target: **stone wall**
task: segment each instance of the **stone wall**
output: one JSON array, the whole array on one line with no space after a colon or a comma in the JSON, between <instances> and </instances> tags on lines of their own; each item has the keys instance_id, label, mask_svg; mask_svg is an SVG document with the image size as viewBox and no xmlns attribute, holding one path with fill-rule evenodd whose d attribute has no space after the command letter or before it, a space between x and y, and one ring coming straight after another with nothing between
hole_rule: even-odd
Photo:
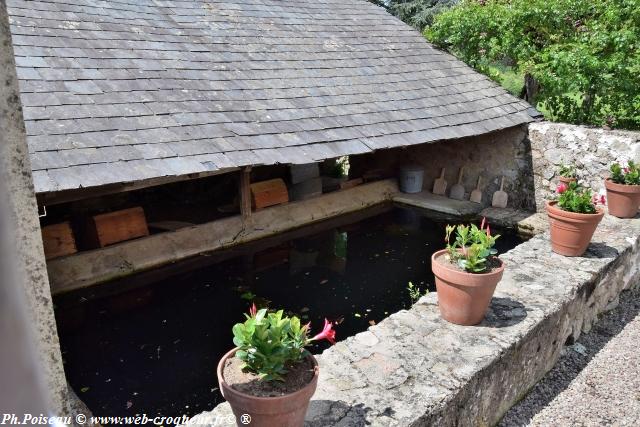
<instances>
[{"instance_id":1,"label":"stone wall","mask_svg":"<svg viewBox=\"0 0 640 427\"><path fill-rule=\"evenodd\" d=\"M598 228L584 257L569 258L552 253L548 233L539 235L500 256L507 265L484 322L474 327L464 327L448 323L439 317L436 293L427 295L411 308L393 314L368 330L343 340L318 356L321 372L317 390L310 404L305 425L309 427L342 426L494 426L509 408L523 397L556 362L565 344L571 343L596 322L599 314L615 306L620 292L640 283L640 219L622 220L607 215ZM191 419L189 425L234 426L229 406L225 403Z\"/></svg>"},{"instance_id":2,"label":"stone wall","mask_svg":"<svg viewBox=\"0 0 640 427\"><path fill-rule=\"evenodd\" d=\"M610 164L615 161L621 161L634 160L640 162L640 132L603 130L603 129L557 123L542 122L529 125L529 134L533 163L536 207L538 211L544 210L544 201L553 196L557 184L558 168L561 163L568 164L574 163L581 169L580 178L596 192L603 192L603 179L608 176Z\"/></svg>"},{"instance_id":3,"label":"stone wall","mask_svg":"<svg viewBox=\"0 0 640 427\"><path fill-rule=\"evenodd\" d=\"M525 125L506 129L479 136L419 145L410 147L379 151L369 154L350 157L353 176L358 176L366 170L381 168L390 176L396 176L399 168L405 164L421 164L425 169L423 189L431 191L435 179L439 177L441 168L446 167L445 179L448 183L448 191L456 183L460 166L466 167L463 182L466 192L465 197L468 201L471 192L476 187L478 176L482 176L483 203L485 207L490 205L493 193L499 189L501 176L505 176L505 190L509 195L509 207L527 210L534 210L533 168L530 148Z\"/></svg>"}]
</instances>

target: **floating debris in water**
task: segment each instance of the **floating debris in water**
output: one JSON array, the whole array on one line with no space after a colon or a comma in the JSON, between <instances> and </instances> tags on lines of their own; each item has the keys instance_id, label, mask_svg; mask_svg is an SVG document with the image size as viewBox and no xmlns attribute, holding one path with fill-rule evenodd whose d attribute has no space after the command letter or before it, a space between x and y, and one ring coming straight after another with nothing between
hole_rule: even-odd
<instances>
[{"instance_id":1,"label":"floating debris in water","mask_svg":"<svg viewBox=\"0 0 640 427\"><path fill-rule=\"evenodd\" d=\"M247 300L253 300L256 296L256 295L249 291L248 292L244 292L244 293L240 295L241 298Z\"/></svg>"}]
</instances>

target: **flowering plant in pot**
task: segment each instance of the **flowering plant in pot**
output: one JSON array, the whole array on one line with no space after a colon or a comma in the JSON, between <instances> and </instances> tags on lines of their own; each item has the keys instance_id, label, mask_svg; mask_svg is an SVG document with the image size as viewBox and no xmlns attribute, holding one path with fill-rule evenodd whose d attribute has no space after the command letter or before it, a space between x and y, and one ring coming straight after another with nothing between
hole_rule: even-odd
<instances>
[{"instance_id":1,"label":"flowering plant in pot","mask_svg":"<svg viewBox=\"0 0 640 427\"><path fill-rule=\"evenodd\" d=\"M504 263L496 257L497 251L493 248L500 235L491 235L490 227L483 218L481 226L471 225L447 226L445 240L447 248L436 252L432 255L431 262L432 270L434 274L440 312L442 317L450 322L462 325L474 325L480 323L484 317L496 287L502 276L504 269ZM451 236L455 230L455 239L451 244Z\"/></svg>"},{"instance_id":2,"label":"flowering plant in pot","mask_svg":"<svg viewBox=\"0 0 640 427\"><path fill-rule=\"evenodd\" d=\"M617 217L624 218L632 218L636 215L640 206L640 168L633 161L629 161L626 167L624 167L618 163L612 164L610 168L611 176L605 180L605 187L607 192L608 208L610 214Z\"/></svg>"},{"instance_id":3,"label":"flowering plant in pot","mask_svg":"<svg viewBox=\"0 0 640 427\"><path fill-rule=\"evenodd\" d=\"M573 182L577 182L577 169L575 165L569 165L561 164L559 167L559 181L564 183L568 185L569 183Z\"/></svg>"},{"instance_id":4,"label":"flowering plant in pot","mask_svg":"<svg viewBox=\"0 0 640 427\"><path fill-rule=\"evenodd\" d=\"M585 252L598 225L604 215L604 209L598 206L606 204L604 196L593 195L590 189L581 186L573 182L569 184L560 183L557 188L557 200L547 202L546 206L550 224L550 234L552 249L556 253L566 256L580 256Z\"/></svg>"},{"instance_id":5,"label":"flowering plant in pot","mask_svg":"<svg viewBox=\"0 0 640 427\"><path fill-rule=\"evenodd\" d=\"M238 426L245 425L250 419L250 425L268 427L274 426L293 427L302 426L309 402L316 389L319 372L317 361L305 348L314 341L325 339L335 344L335 334L332 323L326 320L323 330L312 338L309 337L310 324L302 325L299 318L294 316L284 316L283 311L257 310L255 303L251 308L244 323L238 323L233 326L233 342L237 346L222 357L217 368L217 376L222 395L229 403L235 415Z\"/></svg>"}]
</instances>

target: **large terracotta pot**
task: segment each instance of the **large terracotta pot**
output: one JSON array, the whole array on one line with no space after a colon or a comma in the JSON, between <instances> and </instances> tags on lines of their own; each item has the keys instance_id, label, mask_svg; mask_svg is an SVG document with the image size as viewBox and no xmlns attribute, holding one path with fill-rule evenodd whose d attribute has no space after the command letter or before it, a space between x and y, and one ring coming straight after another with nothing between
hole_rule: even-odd
<instances>
[{"instance_id":1,"label":"large terracotta pot","mask_svg":"<svg viewBox=\"0 0 640 427\"><path fill-rule=\"evenodd\" d=\"M449 322L461 325L475 325L482 322L496 287L502 277L504 269L504 262L499 268L487 273L470 273L458 270L447 262L439 263L436 259L445 255L447 249L434 252L431 259L432 270L434 274L439 307L442 317Z\"/></svg>"},{"instance_id":2,"label":"large terracotta pot","mask_svg":"<svg viewBox=\"0 0 640 427\"><path fill-rule=\"evenodd\" d=\"M229 386L224 379L223 372L226 360L234 356L237 349L236 347L224 355L217 366L217 375L221 393L230 405L236 418L237 425L241 427L248 425L252 427L302 427L310 400L316 390L319 373L319 367L314 356L308 353L314 367L314 375L311 381L303 388L293 393L277 397L258 397L237 391Z\"/></svg>"},{"instance_id":3,"label":"large terracotta pot","mask_svg":"<svg viewBox=\"0 0 640 427\"><path fill-rule=\"evenodd\" d=\"M568 185L573 182L577 182L577 178L572 178L561 176L559 176L558 179L559 181Z\"/></svg>"},{"instance_id":4,"label":"large terracotta pot","mask_svg":"<svg viewBox=\"0 0 640 427\"><path fill-rule=\"evenodd\" d=\"M609 178L605 180L605 185L607 193L607 201L609 214L621 218L631 218L636 216L640 207L640 185L629 185L613 183Z\"/></svg>"},{"instance_id":5,"label":"large terracotta pot","mask_svg":"<svg viewBox=\"0 0 640 427\"><path fill-rule=\"evenodd\" d=\"M566 256L581 256L586 250L597 227L604 215L604 210L601 208L596 208L597 212L593 214L586 214L569 212L556 207L557 201L548 202L546 206L550 224L550 234L552 249L555 253Z\"/></svg>"}]
</instances>

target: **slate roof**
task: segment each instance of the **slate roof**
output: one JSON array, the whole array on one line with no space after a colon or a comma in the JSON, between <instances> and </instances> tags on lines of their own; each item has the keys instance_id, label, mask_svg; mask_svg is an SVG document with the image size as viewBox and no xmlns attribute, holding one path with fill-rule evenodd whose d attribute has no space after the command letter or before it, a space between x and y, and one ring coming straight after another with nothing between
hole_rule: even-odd
<instances>
[{"instance_id":1,"label":"slate roof","mask_svg":"<svg viewBox=\"0 0 640 427\"><path fill-rule=\"evenodd\" d=\"M413 29L365 0L172 0L7 0L36 192L41 193L211 171L238 166L283 163L303 163L386 148L481 134L531 121L528 104L506 93L502 88L449 55L432 47Z\"/></svg>"}]
</instances>

